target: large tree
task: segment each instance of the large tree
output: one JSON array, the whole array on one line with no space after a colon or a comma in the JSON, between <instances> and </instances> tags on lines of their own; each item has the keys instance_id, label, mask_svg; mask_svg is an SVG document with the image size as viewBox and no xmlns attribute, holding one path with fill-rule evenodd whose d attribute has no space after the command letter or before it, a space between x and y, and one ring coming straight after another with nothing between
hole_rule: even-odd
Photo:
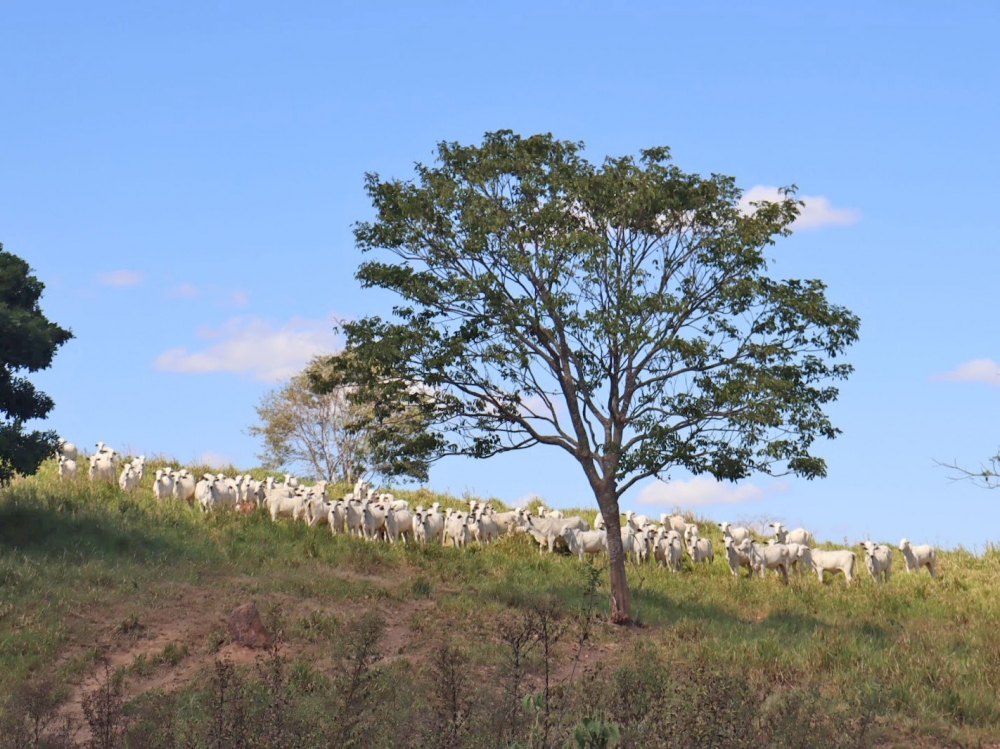
<instances>
[{"instance_id":1,"label":"large tree","mask_svg":"<svg viewBox=\"0 0 1000 749\"><path fill-rule=\"evenodd\" d=\"M8 483L15 474L29 475L34 473L42 461L55 451L57 435L51 431L26 431L25 421L45 418L54 406L52 399L35 388L22 374L48 368L58 347L72 338L72 334L46 319L38 304L45 286L31 273L29 265L22 259L4 250L0 243L0 485Z\"/></svg>"},{"instance_id":2,"label":"large tree","mask_svg":"<svg viewBox=\"0 0 1000 749\"><path fill-rule=\"evenodd\" d=\"M358 248L390 258L364 261L356 275L364 286L393 291L400 300L391 318L369 317L344 324L347 348L331 362L338 375L327 383L352 382L368 402L421 408L433 427L416 441L396 440L392 449L429 462L447 455L485 457L542 444L563 450L579 462L608 528L612 621L628 622L631 608L619 524L619 500L633 485L677 467L732 482L756 472L824 477L826 463L811 451L816 438L838 435L823 408L839 395L832 382L849 376L851 365L831 362L857 339L859 320L849 310L830 304L820 280L777 280L769 277L766 250L789 231L801 207L790 188L779 201L741 205L742 193L731 176L686 174L671 163L668 148L654 148L593 164L582 158L582 144L503 131L487 134L481 146L440 142L435 166L417 165L413 182L367 175L366 186L377 215L354 229Z\"/></svg>"}]
</instances>

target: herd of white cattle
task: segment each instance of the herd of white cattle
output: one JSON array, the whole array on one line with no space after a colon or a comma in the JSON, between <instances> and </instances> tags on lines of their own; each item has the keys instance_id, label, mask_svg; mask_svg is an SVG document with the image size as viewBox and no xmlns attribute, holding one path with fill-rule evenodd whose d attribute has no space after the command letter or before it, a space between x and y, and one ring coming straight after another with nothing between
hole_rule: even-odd
<instances>
[{"instance_id":1,"label":"herd of white cattle","mask_svg":"<svg viewBox=\"0 0 1000 749\"><path fill-rule=\"evenodd\" d=\"M408 502L387 493L377 493L363 480L341 499L328 496L329 483L324 480L306 488L288 474L279 482L273 476L261 482L248 475L232 477L207 473L197 480L188 470L157 469L152 492L158 500L177 499L208 512L223 508L265 508L274 522L282 518L330 527L333 534L346 534L389 543L437 543L465 549L470 543L487 544L508 533L528 533L539 545L540 552L564 549L581 558L608 553L607 532L599 512L593 528L580 516L564 517L560 511L543 510L536 514L521 508L499 513L487 503L471 500L468 512L441 508L439 503L411 508ZM752 537L750 530L721 521L725 556L732 574L738 577L742 567L752 576L765 577L768 570L775 570L787 585L790 569L800 575L811 568L822 583L824 572L843 573L847 584L855 579L856 554L848 549L818 549L812 534L802 528L787 530L780 522L770 523L775 532L765 545ZM637 564L652 561L675 572L682 571L685 555L693 565L715 563L712 541L700 536L699 527L679 515L661 515L659 523L628 510L620 530L625 556ZM145 474L145 455L126 462L111 448L98 441L97 452L89 456L89 481L117 483L123 492L134 493ZM890 581L892 554L890 546L866 541L861 544L869 573L876 584ZM899 545L908 573L925 568L936 578L936 550L929 545L913 545L904 537ZM60 478L76 478L78 451L74 445L60 439L57 455Z\"/></svg>"}]
</instances>

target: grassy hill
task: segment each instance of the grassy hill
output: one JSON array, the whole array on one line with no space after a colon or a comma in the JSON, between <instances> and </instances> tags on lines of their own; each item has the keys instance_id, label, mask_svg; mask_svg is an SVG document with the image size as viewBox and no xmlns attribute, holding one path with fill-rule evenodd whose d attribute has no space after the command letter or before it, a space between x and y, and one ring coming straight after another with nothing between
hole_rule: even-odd
<instances>
[{"instance_id":1,"label":"grassy hill","mask_svg":"<svg viewBox=\"0 0 1000 749\"><path fill-rule=\"evenodd\" d=\"M733 580L720 553L714 564L675 574L650 566L629 569L638 626L620 629L607 623L607 571L566 556L541 554L522 536L480 549L394 547L331 535L328 528L272 521L262 513L202 515L176 503L158 503L151 495L153 464L136 496L86 482L60 483L52 461L39 474L0 491L0 746L30 746L35 727L53 745L94 740L133 746L550 746L600 746L600 739L584 735L616 727L621 746L960 746L1000 740L1000 553L942 552L938 579L906 574L897 552L891 584L877 588L864 570L849 588L840 577L820 584L813 575L784 587L777 578ZM263 654L228 642L224 620L236 606L253 600L278 638L277 647ZM396 493L415 502L465 506L465 501L422 490ZM701 528L722 549L707 520Z\"/></svg>"}]
</instances>

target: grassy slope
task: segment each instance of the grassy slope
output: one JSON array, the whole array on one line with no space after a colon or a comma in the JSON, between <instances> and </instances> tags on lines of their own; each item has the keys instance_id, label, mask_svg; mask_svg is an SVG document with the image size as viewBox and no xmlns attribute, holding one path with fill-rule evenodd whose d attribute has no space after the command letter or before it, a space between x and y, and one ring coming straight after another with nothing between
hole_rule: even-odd
<instances>
[{"instance_id":1,"label":"grassy slope","mask_svg":"<svg viewBox=\"0 0 1000 749\"><path fill-rule=\"evenodd\" d=\"M325 654L315 635L329 619L334 630L366 608L380 609L389 620L392 647L418 660L440 637L466 646L474 663L487 666L498 658L492 635L500 617L548 594L569 612L581 606L587 571L576 559L539 554L521 537L484 549L400 548L332 537L327 528L271 521L262 514L202 516L174 503L158 504L151 496L151 474L136 497L124 497L117 488L59 484L51 462L37 475L0 492L0 705L33 675L46 675L65 685L63 695L95 671L95 652L126 651L137 686L151 670L120 637L133 625L155 629L157 612L175 604L206 616L212 631L177 629L176 644L155 640L155 646L209 656L219 646L218 623L232 607L250 598L281 620L294 655L320 665ZM627 631L601 624L590 637L591 658L619 661L641 639L672 664L714 663L764 685L818 683L826 701L845 709L878 692L883 733L892 743L995 740L1000 736L1000 605L1000 553L990 551L977 557L959 549L939 556L940 579L905 574L899 554L891 584L878 589L867 576L848 588L840 577L820 585L813 576L783 588L774 577L764 581L733 580L720 554L713 565L676 575L651 567L630 571L634 610L644 627ZM459 507L462 502L421 490L397 494L427 504L435 499Z\"/></svg>"}]
</instances>

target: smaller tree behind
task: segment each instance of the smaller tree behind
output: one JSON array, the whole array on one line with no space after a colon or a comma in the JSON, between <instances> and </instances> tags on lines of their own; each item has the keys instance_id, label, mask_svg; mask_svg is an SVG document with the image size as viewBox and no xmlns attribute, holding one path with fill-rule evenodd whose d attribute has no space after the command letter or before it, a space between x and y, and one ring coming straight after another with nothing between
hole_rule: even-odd
<instances>
[{"instance_id":1,"label":"smaller tree behind","mask_svg":"<svg viewBox=\"0 0 1000 749\"><path fill-rule=\"evenodd\" d=\"M255 408L260 422L247 428L247 433L263 440L263 451L257 456L266 468L297 470L318 479L352 482L377 475L427 480L427 464L418 460L395 460L391 454L392 441L380 433L378 441L371 438L377 426L392 432L399 439L416 439L422 432L415 409L412 414L398 410L388 415L378 413L379 418L372 418L378 410L352 396L352 388L345 385L326 387L321 393L317 384L329 382L328 364L317 357L300 373L280 387L266 393Z\"/></svg>"},{"instance_id":2,"label":"smaller tree behind","mask_svg":"<svg viewBox=\"0 0 1000 749\"><path fill-rule=\"evenodd\" d=\"M259 405L255 407L260 423L247 428L248 434L263 440L263 450L258 455L265 467L274 470L282 468L299 471L327 480L352 482L368 471L363 437L347 430L353 406L348 402L345 390L341 388L319 395L310 388L307 372L303 371L278 388L270 391L263 396Z\"/></svg>"},{"instance_id":3,"label":"smaller tree behind","mask_svg":"<svg viewBox=\"0 0 1000 749\"><path fill-rule=\"evenodd\" d=\"M45 286L31 272L29 265L22 259L4 250L0 243L0 485L8 483L15 474L33 474L43 460L54 452L57 437L54 431L25 431L25 421L45 418L54 406L53 399L35 388L22 374L49 368L57 348L73 337L72 333L49 321L40 310L39 301Z\"/></svg>"}]
</instances>

